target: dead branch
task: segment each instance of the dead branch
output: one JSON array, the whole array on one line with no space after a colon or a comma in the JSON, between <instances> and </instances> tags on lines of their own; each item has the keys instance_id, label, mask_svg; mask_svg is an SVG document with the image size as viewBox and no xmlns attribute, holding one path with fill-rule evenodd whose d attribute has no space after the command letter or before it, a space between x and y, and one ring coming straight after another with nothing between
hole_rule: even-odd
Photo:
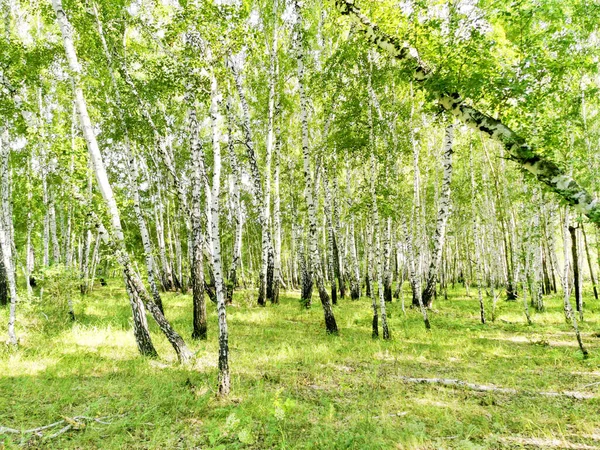
<instances>
[{"instance_id":1,"label":"dead branch","mask_svg":"<svg viewBox=\"0 0 600 450\"><path fill-rule=\"evenodd\" d=\"M104 420L106 419L125 416L124 414L116 416L108 416L97 418L83 416L65 417L61 420L50 424L35 428L24 430L20 430L8 427L0 426L0 435L5 434L18 434L25 435L32 434L47 439L52 439L72 429L75 430L83 430L88 422L96 422L105 425L111 424L112 422ZM65 425L57 431L51 434L45 436L42 432L48 430L53 429L61 425Z\"/></svg>"},{"instance_id":2,"label":"dead branch","mask_svg":"<svg viewBox=\"0 0 600 450\"><path fill-rule=\"evenodd\" d=\"M547 391L521 391L511 388L505 388L492 385L482 385L453 379L437 378L414 378L402 376L398 376L401 380L408 383L429 384L439 384L449 386L457 386L481 392L495 392L513 395L521 394L526 395L536 395L548 397L565 397L580 400L598 398L593 394L588 392L568 391L557 392Z\"/></svg>"}]
</instances>

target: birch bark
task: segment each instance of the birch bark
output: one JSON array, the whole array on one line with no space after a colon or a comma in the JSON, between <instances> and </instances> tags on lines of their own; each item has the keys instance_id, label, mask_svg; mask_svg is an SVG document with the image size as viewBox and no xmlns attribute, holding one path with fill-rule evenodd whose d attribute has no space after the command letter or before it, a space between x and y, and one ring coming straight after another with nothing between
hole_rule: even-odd
<instances>
[{"instance_id":1,"label":"birch bark","mask_svg":"<svg viewBox=\"0 0 600 450\"><path fill-rule=\"evenodd\" d=\"M19 300L17 295L16 282L13 262L12 245L9 231L12 226L12 214L7 213L11 210L4 208L0 213L0 246L2 261L10 298L8 328L9 344L15 347L18 345L18 341L15 329L16 319L16 306ZM10 189L9 182L9 163L10 149L8 141L8 131L4 130L0 135L0 190L2 198L2 203L5 207L10 201L9 196Z\"/></svg>"},{"instance_id":2,"label":"birch bark","mask_svg":"<svg viewBox=\"0 0 600 450\"><path fill-rule=\"evenodd\" d=\"M304 178L306 183L306 189L305 193L308 209L309 231L309 271L315 280L323 308L327 333L337 334L338 330L329 296L325 288L322 272L319 267L319 260L316 210L314 198L314 187L310 160L308 118L308 101L304 84L304 54L302 40L303 23L299 1L295 0L294 7L297 19L295 38L295 47L297 54L297 72L300 97L300 108Z\"/></svg>"},{"instance_id":3,"label":"birch bark","mask_svg":"<svg viewBox=\"0 0 600 450\"><path fill-rule=\"evenodd\" d=\"M219 110L220 96L216 78L213 73L211 81L211 106L210 111L212 130L213 158L211 218L211 240L216 293L219 330L219 348L218 365L219 369L218 384L218 396L228 396L230 389L228 331L226 313L226 293L222 268L219 220L219 205L221 174L221 147L220 127L221 117Z\"/></svg>"},{"instance_id":4,"label":"birch bark","mask_svg":"<svg viewBox=\"0 0 600 450\"><path fill-rule=\"evenodd\" d=\"M423 303L426 307L431 308L438 278L439 269L445 238L447 222L451 212L451 200L450 196L451 192L452 167L453 139L454 124L446 126L442 158L443 174L441 194L439 202L437 221L435 233L433 237L433 249L425 288L423 292Z\"/></svg>"}]
</instances>

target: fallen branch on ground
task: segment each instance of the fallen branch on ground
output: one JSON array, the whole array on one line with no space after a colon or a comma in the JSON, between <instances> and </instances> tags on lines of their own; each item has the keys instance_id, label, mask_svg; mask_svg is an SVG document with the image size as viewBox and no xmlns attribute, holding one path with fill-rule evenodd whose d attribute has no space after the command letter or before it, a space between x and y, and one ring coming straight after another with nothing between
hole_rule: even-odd
<instances>
[{"instance_id":1,"label":"fallen branch on ground","mask_svg":"<svg viewBox=\"0 0 600 450\"><path fill-rule=\"evenodd\" d=\"M56 437L72 429L76 430L80 430L84 428L88 422L95 422L106 425L113 423L104 420L112 417L110 416L96 418L84 416L77 416L73 417L64 417L64 419L44 426L25 430L20 430L8 427L0 426L0 435L5 434L19 434L24 435L31 434L48 439ZM65 424L67 424L57 431L49 435L46 436L41 432L52 429ZM121 417L124 415L119 415L117 417Z\"/></svg>"},{"instance_id":2,"label":"fallen branch on ground","mask_svg":"<svg viewBox=\"0 0 600 450\"><path fill-rule=\"evenodd\" d=\"M588 392L566 391L559 392L545 391L536 391L532 392L528 391L521 391L511 388L505 388L492 385L482 385L453 379L437 378L414 378L402 376L398 376L401 380L408 383L431 384L439 384L449 386L458 386L481 392L495 392L514 395L518 394L529 395L535 395L549 397L566 397L580 400L598 398L593 394Z\"/></svg>"}]
</instances>

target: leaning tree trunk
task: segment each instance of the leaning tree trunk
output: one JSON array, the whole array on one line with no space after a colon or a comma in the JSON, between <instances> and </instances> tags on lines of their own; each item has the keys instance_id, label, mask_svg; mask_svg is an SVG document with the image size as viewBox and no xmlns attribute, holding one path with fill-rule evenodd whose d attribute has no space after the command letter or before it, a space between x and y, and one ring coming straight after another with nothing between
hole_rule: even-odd
<instances>
[{"instance_id":1,"label":"leaning tree trunk","mask_svg":"<svg viewBox=\"0 0 600 450\"><path fill-rule=\"evenodd\" d=\"M525 171L529 172L566 201L588 217L594 223L600 227L600 202L555 163L534 150L525 139L512 130L501 121L483 113L465 103L460 94L440 90L440 86L446 85L434 76L440 72L431 70L421 59L417 50L399 39L385 33L368 19L355 4L354 0L336 0L336 4L341 14L348 15L360 24L365 31L368 39L393 58L407 63L413 67L415 80L425 89L436 95L439 105L469 126L482 132L499 142L507 149L509 158L517 162Z\"/></svg>"},{"instance_id":2,"label":"leaning tree trunk","mask_svg":"<svg viewBox=\"0 0 600 450\"><path fill-rule=\"evenodd\" d=\"M113 236L114 248L118 259L123 269L123 273L126 280L126 286L132 295L129 295L134 322L134 331L140 352L145 355L153 356L157 354L152 344L147 326L144 320L144 304L140 298L141 296L161 329L175 350L181 362L188 362L193 355L181 338L171 327L160 311L157 305L148 297L142 284L132 269L129 256L126 249L119 213L116 202L105 168L103 160L89 115L81 84L81 68L76 55L71 32L72 28L63 9L61 0L51 0L62 35L64 47L74 83L74 91L80 124L94 169L99 189L104 199L111 221Z\"/></svg>"},{"instance_id":3,"label":"leaning tree trunk","mask_svg":"<svg viewBox=\"0 0 600 450\"><path fill-rule=\"evenodd\" d=\"M308 100L305 92L304 79L304 56L301 33L303 32L303 23L299 1L295 0L294 4L297 20L295 35L295 47L297 54L297 69L298 83L300 95L300 109L301 123L302 145L304 168L304 176L306 184L306 200L308 208L309 232L309 271L314 278L317 286L324 313L325 322L327 333L334 334L338 332L337 326L329 296L325 287L322 273L319 267L319 260L316 209L314 198L314 188L310 161L308 119Z\"/></svg>"},{"instance_id":4,"label":"leaning tree trunk","mask_svg":"<svg viewBox=\"0 0 600 450\"><path fill-rule=\"evenodd\" d=\"M452 124L446 127L442 158L443 174L441 194L439 203L436 230L433 239L433 249L425 288L423 292L422 301L425 306L431 308L435 292L439 269L445 238L447 222L451 211L451 200L450 196L451 192L452 166L453 142L453 133L454 125Z\"/></svg>"}]
</instances>

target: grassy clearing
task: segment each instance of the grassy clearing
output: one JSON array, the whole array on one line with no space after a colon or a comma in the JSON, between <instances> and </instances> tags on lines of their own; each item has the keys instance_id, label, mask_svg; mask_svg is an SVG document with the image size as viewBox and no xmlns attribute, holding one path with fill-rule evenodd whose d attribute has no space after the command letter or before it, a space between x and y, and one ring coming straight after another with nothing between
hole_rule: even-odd
<instances>
[{"instance_id":1,"label":"grassy clearing","mask_svg":"<svg viewBox=\"0 0 600 450\"><path fill-rule=\"evenodd\" d=\"M370 339L371 302L342 300L335 310L341 336L325 336L319 302L309 311L300 309L296 294L284 296L280 306L254 307L253 293L238 293L229 313L233 394L227 401L215 399L217 341L216 314L210 306L210 336L207 342L190 342L198 356L193 368L180 368L169 345L153 324L152 335L161 357L156 360L139 358L130 328L129 308L118 279L85 299L75 299L76 323L69 322L63 305L24 303L19 306L20 350L15 353L2 346L0 357L0 426L27 429L52 423L66 416L112 417L110 424L89 423L84 430L71 431L51 440L0 435L5 448L92 449L228 449L247 448L410 449L587 448L600 448L600 399L579 400L534 396L527 392L575 390L600 394L600 338L592 335L600 330L599 303L588 297L585 322L580 326L592 357L583 361L569 326L565 323L560 298L547 299L548 312L533 315L534 325L527 327L520 302L498 302L498 320L485 326L478 323L478 301L464 296L464 291L451 291L449 299L437 301L431 315L433 330L426 334L418 311L408 311L405 318L397 301L389 306L392 342ZM399 376L451 378L518 389L519 395L484 393L446 386L403 383ZM191 334L191 298L183 295L165 295L166 316L185 337ZM0 311L2 323L7 321L7 311Z\"/></svg>"}]
</instances>

